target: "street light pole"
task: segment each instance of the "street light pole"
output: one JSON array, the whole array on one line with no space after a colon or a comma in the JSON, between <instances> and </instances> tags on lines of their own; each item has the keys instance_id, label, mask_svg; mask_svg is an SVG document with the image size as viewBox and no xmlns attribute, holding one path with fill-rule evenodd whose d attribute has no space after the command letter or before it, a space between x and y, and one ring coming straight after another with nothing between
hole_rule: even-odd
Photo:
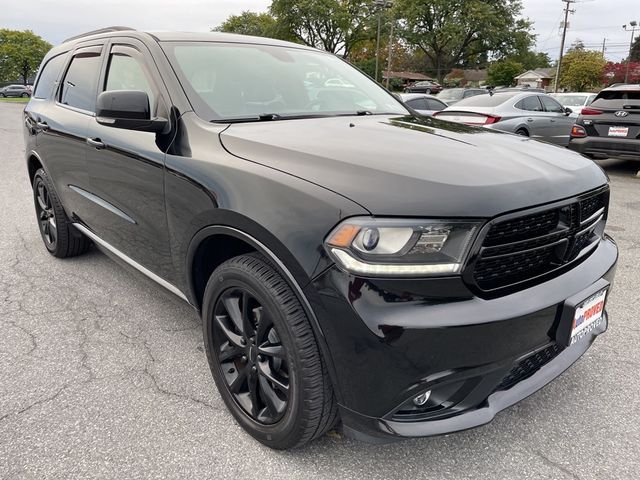
<instances>
[{"instance_id":1,"label":"street light pole","mask_svg":"<svg viewBox=\"0 0 640 480\"><path fill-rule=\"evenodd\" d=\"M626 68L624 81L625 85L628 81L629 68L631 60L631 55L633 44L635 33L635 29L637 25L637 21L631 21L629 25L630 25L631 29L631 36ZM627 25L623 25L623 29L626 31L630 31L627 29Z\"/></svg>"},{"instance_id":2,"label":"street light pole","mask_svg":"<svg viewBox=\"0 0 640 480\"><path fill-rule=\"evenodd\" d=\"M574 13L576 10L570 10L569 7L571 3L575 3L575 0L561 0L567 4L564 9L565 17L564 15L563 30L559 58L557 66L556 75L554 85L554 93L557 93L561 68L565 42L567 26L568 26L568 17L569 13Z\"/></svg>"}]
</instances>

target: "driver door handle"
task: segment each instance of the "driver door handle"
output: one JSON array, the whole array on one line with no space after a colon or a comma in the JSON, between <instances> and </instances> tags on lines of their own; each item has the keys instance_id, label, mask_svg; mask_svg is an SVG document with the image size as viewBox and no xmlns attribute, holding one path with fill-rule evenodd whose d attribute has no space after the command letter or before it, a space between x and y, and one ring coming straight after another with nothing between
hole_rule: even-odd
<instances>
[{"instance_id":1,"label":"driver door handle","mask_svg":"<svg viewBox=\"0 0 640 480\"><path fill-rule=\"evenodd\" d=\"M39 129L43 131L45 131L49 129L49 127L47 123L43 121L37 121L36 124Z\"/></svg>"},{"instance_id":2,"label":"driver door handle","mask_svg":"<svg viewBox=\"0 0 640 480\"><path fill-rule=\"evenodd\" d=\"M87 144L96 148L97 149L104 149L106 146L106 144L102 142L99 138L87 138L86 143L87 141Z\"/></svg>"}]
</instances>

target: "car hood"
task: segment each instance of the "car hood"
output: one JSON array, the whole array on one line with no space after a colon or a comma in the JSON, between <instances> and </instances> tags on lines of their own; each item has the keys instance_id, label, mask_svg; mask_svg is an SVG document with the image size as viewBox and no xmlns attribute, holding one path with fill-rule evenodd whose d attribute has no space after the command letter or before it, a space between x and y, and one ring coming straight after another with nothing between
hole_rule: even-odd
<instances>
[{"instance_id":1,"label":"car hood","mask_svg":"<svg viewBox=\"0 0 640 480\"><path fill-rule=\"evenodd\" d=\"M569 150L514 135L428 118L373 115L364 117L340 117L231 124L220 136L223 146L233 155L294 175L348 197L376 215L491 217L501 213L566 198L598 187L608 182L605 173L591 161Z\"/></svg>"}]
</instances>

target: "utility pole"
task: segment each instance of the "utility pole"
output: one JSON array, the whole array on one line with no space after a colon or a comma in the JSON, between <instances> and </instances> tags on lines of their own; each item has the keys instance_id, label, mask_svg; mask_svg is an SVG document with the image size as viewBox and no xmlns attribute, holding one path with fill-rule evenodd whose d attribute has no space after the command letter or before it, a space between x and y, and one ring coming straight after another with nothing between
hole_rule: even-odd
<instances>
[{"instance_id":1,"label":"utility pole","mask_svg":"<svg viewBox=\"0 0 640 480\"><path fill-rule=\"evenodd\" d=\"M605 55L606 45L606 40L608 39L604 38L603 37L602 49L602 53L603 57Z\"/></svg>"},{"instance_id":2,"label":"utility pole","mask_svg":"<svg viewBox=\"0 0 640 480\"><path fill-rule=\"evenodd\" d=\"M556 76L554 84L554 93L557 93L558 86L561 69L563 55L564 51L564 47L566 35L566 31L568 26L568 17L569 13L573 13L576 11L570 9L570 4L575 3L576 0L562 0L566 5L564 9L564 17L562 37L559 58L557 66Z\"/></svg>"},{"instance_id":3,"label":"utility pole","mask_svg":"<svg viewBox=\"0 0 640 480\"><path fill-rule=\"evenodd\" d=\"M631 54L635 33L635 29L637 25L637 21L631 21L629 24L631 32L631 38L630 42L629 51L626 68L624 81L625 85L628 81L629 68L631 60ZM623 30L628 31L627 25L623 25Z\"/></svg>"},{"instance_id":4,"label":"utility pole","mask_svg":"<svg viewBox=\"0 0 640 480\"><path fill-rule=\"evenodd\" d=\"M389 76L391 71L392 61L392 56L393 36L393 32L395 21L395 20L391 22L390 32L388 50L387 68L386 89L389 90L389 84L390 80Z\"/></svg>"},{"instance_id":5,"label":"utility pole","mask_svg":"<svg viewBox=\"0 0 640 480\"><path fill-rule=\"evenodd\" d=\"M381 31L381 21L382 13L383 9L390 8L392 5L391 1L387 0L374 0L373 5L378 8L377 23L377 37L376 41L375 62L375 74L374 79L378 82L379 62L380 39Z\"/></svg>"}]
</instances>

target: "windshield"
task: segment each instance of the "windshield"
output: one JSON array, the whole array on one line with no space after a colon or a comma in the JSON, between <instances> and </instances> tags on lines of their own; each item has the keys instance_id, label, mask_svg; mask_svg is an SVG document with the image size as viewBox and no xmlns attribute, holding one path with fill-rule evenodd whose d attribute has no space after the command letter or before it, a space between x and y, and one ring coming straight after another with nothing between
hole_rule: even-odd
<instances>
[{"instance_id":1,"label":"windshield","mask_svg":"<svg viewBox=\"0 0 640 480\"><path fill-rule=\"evenodd\" d=\"M551 95L560 103L566 107L573 107L584 106L587 99L587 95Z\"/></svg>"},{"instance_id":2,"label":"windshield","mask_svg":"<svg viewBox=\"0 0 640 480\"><path fill-rule=\"evenodd\" d=\"M445 102L454 100L458 100L463 99L464 89L457 89L446 89L440 92L437 96L440 99Z\"/></svg>"},{"instance_id":3,"label":"windshield","mask_svg":"<svg viewBox=\"0 0 640 480\"><path fill-rule=\"evenodd\" d=\"M200 117L212 121L235 121L263 119L280 119L290 117L377 114L394 114L405 115L409 112L389 93L355 68L331 54L307 49L263 45L209 42L163 42L162 46L169 58L196 112Z\"/></svg>"}]
</instances>

